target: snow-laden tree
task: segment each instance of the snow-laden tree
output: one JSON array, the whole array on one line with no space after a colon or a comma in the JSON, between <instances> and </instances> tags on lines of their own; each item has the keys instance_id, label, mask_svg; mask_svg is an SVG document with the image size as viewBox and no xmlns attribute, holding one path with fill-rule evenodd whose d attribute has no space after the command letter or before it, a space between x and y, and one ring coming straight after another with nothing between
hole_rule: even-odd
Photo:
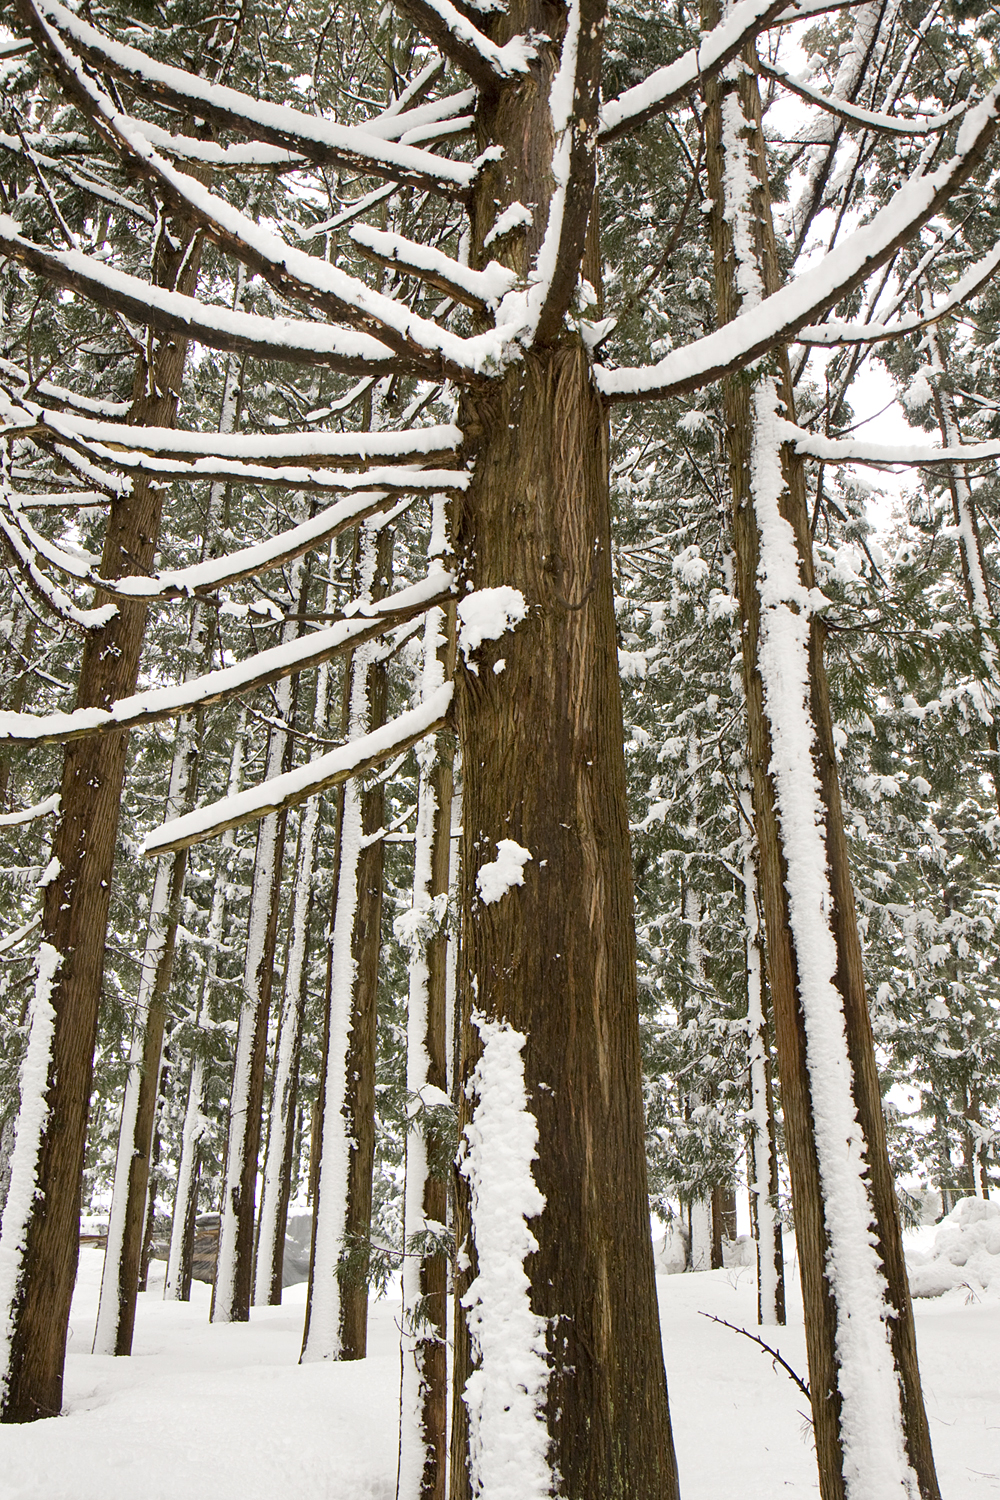
<instances>
[{"instance_id":1,"label":"snow-laden tree","mask_svg":"<svg viewBox=\"0 0 1000 1500\"><path fill-rule=\"evenodd\" d=\"M121 754L125 731L302 672L458 596L458 677L378 729L221 804L172 822L146 846L158 854L307 799L441 728L454 703L463 769L459 1240L452 1490L659 1496L677 1490L654 1293L645 1175L629 843L616 646L607 465L609 404L657 402L723 376L756 406L758 485L751 503L734 459L742 609L766 641L785 640L818 671L819 635L806 536L788 553L777 445L799 435L778 425L773 366L736 375L782 344L846 336L819 320L862 288L940 210L993 146L994 96L916 127L894 120L895 94L874 121L838 93L809 99L852 125L923 131L935 141L875 214L786 284L753 266L753 237L767 225L766 161L755 192L736 139L757 123L745 89L714 190L716 239L733 234L739 262L717 328L641 366L608 362L595 202L598 153L656 123L722 70L756 87L752 38L783 15L782 4L741 0L684 54L613 98L600 97L606 15L600 4L457 6L446 0L400 0L425 38L413 80L389 104L340 121L161 61L51 0L19 0L16 22L44 58L79 121L184 231L162 241L181 264L166 287L90 244L57 249L37 227L0 216L0 247L24 269L150 333L155 351L193 342L261 361L454 389L457 422L341 435L296 424L276 435L164 429L165 415L136 407L127 426L70 401L58 411L28 384L8 402L6 437L135 474L158 504L160 480L218 476L347 495L259 546L186 569L155 569L155 526L129 494L113 504L104 571L39 535L14 502L5 512L29 568L98 589L103 619L84 622L91 654L152 602L219 589L293 559L407 492L456 494L455 576L435 571L374 604L358 599L320 629L184 684L133 693L134 674L61 716L6 715L6 737L30 744L67 741L69 764ZM894 1219L880 1216L877 1247L869 1239L869 1177L884 1199L888 1173L862 990L834 967L819 977L828 1038L798 1070L801 1161L819 1152L810 1231L799 1228L824 1497L934 1493ZM61 833L48 894L4 1229L5 1416L16 1421L58 1408L97 991L92 972L82 1019L72 1011L69 978L92 953ZM850 924L845 862L831 898L816 819L782 782L766 848L761 822L769 760L758 722L752 745L773 990L787 874L796 912L825 955ZM827 728L813 701L767 689L764 701L772 746L792 735L810 798L821 774L827 839L843 841ZM272 300L271 311L239 311L208 281L197 296L184 237L210 245L213 268L243 263ZM351 245L342 261L311 230L309 183L326 171L361 178L350 212L330 221ZM419 239L359 221L377 194L428 196ZM244 176L267 170L304 184L280 214L251 211ZM60 830L84 816L77 776L66 774ZM816 999L801 968L785 994L812 1015ZM763 569L774 593L757 594L757 546L786 548ZM354 264L359 254L406 280L362 280ZM862 6L859 35L879 32L873 11ZM761 696L750 651L747 697Z\"/></svg>"}]
</instances>

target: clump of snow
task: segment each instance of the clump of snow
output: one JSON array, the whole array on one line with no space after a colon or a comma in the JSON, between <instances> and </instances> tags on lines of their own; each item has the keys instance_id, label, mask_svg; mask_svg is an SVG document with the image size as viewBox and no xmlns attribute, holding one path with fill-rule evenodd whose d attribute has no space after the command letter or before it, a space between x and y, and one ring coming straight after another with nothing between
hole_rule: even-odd
<instances>
[{"instance_id":1,"label":"clump of snow","mask_svg":"<svg viewBox=\"0 0 1000 1500\"><path fill-rule=\"evenodd\" d=\"M486 235L483 244L484 250L496 241L503 239L517 228L530 226L533 222L533 215L522 203L514 201L498 218L491 229Z\"/></svg>"},{"instance_id":2,"label":"clump of snow","mask_svg":"<svg viewBox=\"0 0 1000 1500\"><path fill-rule=\"evenodd\" d=\"M483 904L492 904L498 901L515 885L520 886L524 884L523 866L533 858L530 851L509 839L502 839L497 844L497 859L480 867L475 881Z\"/></svg>"},{"instance_id":3,"label":"clump of snow","mask_svg":"<svg viewBox=\"0 0 1000 1500\"><path fill-rule=\"evenodd\" d=\"M966 1197L938 1225L932 1248L929 1252L910 1250L906 1259L911 1292L914 1297L935 1298L956 1287L975 1294L991 1289L1000 1294L1000 1202Z\"/></svg>"},{"instance_id":4,"label":"clump of snow","mask_svg":"<svg viewBox=\"0 0 1000 1500\"><path fill-rule=\"evenodd\" d=\"M463 598L457 608L459 624L459 645L465 660L486 640L495 640L522 620L528 612L523 594L517 589L507 586L475 590Z\"/></svg>"},{"instance_id":5,"label":"clump of snow","mask_svg":"<svg viewBox=\"0 0 1000 1500\"><path fill-rule=\"evenodd\" d=\"M924 409L929 403L934 395L932 389L925 373L921 369L901 397L901 401L907 410L915 413Z\"/></svg>"},{"instance_id":6,"label":"clump of snow","mask_svg":"<svg viewBox=\"0 0 1000 1500\"><path fill-rule=\"evenodd\" d=\"M648 661L645 653L627 651L619 648L618 655L618 662L620 674L623 680L644 679L647 674Z\"/></svg>"},{"instance_id":7,"label":"clump of snow","mask_svg":"<svg viewBox=\"0 0 1000 1500\"><path fill-rule=\"evenodd\" d=\"M548 1459L549 1440L543 1409L549 1375L544 1322L532 1312L524 1260L539 1248L527 1221L540 1215L546 1203L531 1174L538 1139L537 1122L527 1106L522 1053L527 1038L504 1023L474 1018L485 1048L469 1085L477 1101L472 1120L465 1128L465 1149L460 1169L469 1182L478 1272L464 1297L477 1367L467 1380L463 1397L469 1411L472 1494L495 1500L541 1500L551 1494L553 1477Z\"/></svg>"},{"instance_id":8,"label":"clump of snow","mask_svg":"<svg viewBox=\"0 0 1000 1500\"><path fill-rule=\"evenodd\" d=\"M695 544L686 548L673 559L672 570L674 575L678 577L683 585L690 587L698 587L708 575L709 569L707 562L702 558L699 546Z\"/></svg>"}]
</instances>

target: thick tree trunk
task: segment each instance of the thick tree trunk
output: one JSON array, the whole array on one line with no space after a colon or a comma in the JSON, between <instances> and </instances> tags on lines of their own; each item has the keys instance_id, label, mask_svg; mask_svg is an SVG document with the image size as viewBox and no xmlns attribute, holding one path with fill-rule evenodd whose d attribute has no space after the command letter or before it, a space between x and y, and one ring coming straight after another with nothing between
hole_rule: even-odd
<instances>
[{"instance_id":1,"label":"thick tree trunk","mask_svg":"<svg viewBox=\"0 0 1000 1500\"><path fill-rule=\"evenodd\" d=\"M3 1421L25 1421L60 1413L68 1318L78 1256L80 1194L112 872L127 748L127 734L76 740L66 747L61 788L61 808L53 846L54 874L45 888L35 1021L47 1035L43 1090L23 1114L22 1151L15 1146L15 1165L35 1181L17 1216L5 1212L3 1241L14 1260L3 1280L1 1317L11 1319L11 1336L0 1353ZM106 625L87 634L78 684L77 707L106 707L135 690L147 613L146 605L122 600ZM111 502L100 571L108 580L153 569L165 489L137 475L129 492ZM174 423L187 345L178 335L156 342L151 368L143 361L136 373L130 419L134 424L170 427ZM193 292L199 256L185 243L179 250L165 252L155 280L169 286L180 271L179 291Z\"/></svg>"},{"instance_id":2,"label":"thick tree trunk","mask_svg":"<svg viewBox=\"0 0 1000 1500\"><path fill-rule=\"evenodd\" d=\"M788 772L783 792L774 775L773 747L790 726L774 721L777 706L762 680L764 632L772 627L761 600L761 569L772 592L778 585L763 563L760 524L772 526L766 539L771 551L793 538L802 597L797 606L767 601L790 641L814 581L803 466L784 449L781 475L763 471L769 459L760 425L769 394L755 395L753 377L741 376L723 382L733 493L737 585L743 617L743 647L754 808L760 855L760 882L805 1313L814 1431L823 1500L886 1500L916 1482L925 1500L939 1496L916 1360L915 1334L902 1251L898 1210L889 1164L840 801L820 620L811 615L802 664L813 765ZM743 302L776 289L780 280L770 213L755 61L751 48L739 73L707 85L707 160L720 321L730 321ZM815 880L829 883L815 915L803 879L801 806L815 801L823 819ZM829 986L818 972L825 961L804 934L819 923L833 941L834 967ZM776 391L789 415L793 412L787 358L778 353ZM822 1043L817 999L839 998L841 1018L825 1017ZM772 523L761 498L770 484L779 484L774 500L781 519ZM850 1095L841 1098L839 1050L846 1045ZM768 672L775 672L779 645L768 638ZM789 848L798 861L795 889L789 890ZM875 1258L862 1218L871 1214ZM841 1132L841 1113L855 1119ZM785 674L799 669L782 657Z\"/></svg>"},{"instance_id":3,"label":"thick tree trunk","mask_svg":"<svg viewBox=\"0 0 1000 1500\"><path fill-rule=\"evenodd\" d=\"M552 348L529 351L488 396L466 398L460 419L476 461L474 482L460 513L459 548L468 580L476 587L520 589L529 612L513 632L480 648L460 676L459 716L463 771L462 1052L458 1082L462 1127L482 1141L465 1164L473 1178L472 1203L461 1175L457 1239L468 1259L457 1286L452 1492L456 1500L490 1481L481 1444L484 1433L502 1434L510 1406L523 1402L492 1343L491 1309L472 1279L494 1244L475 1206L491 1188L490 1105L485 1093L469 1099L465 1086L485 1090L484 1076L521 1037L525 1106L516 1117L538 1131L530 1176L545 1202L529 1225L538 1247L523 1261L528 1288L521 1324L526 1365L537 1359L537 1442L523 1456L525 1496L545 1493L555 1471L566 1500L671 1497L678 1493L657 1310L646 1181L630 856L611 567L606 419L592 388L584 345L569 335ZM510 840L529 852L522 880L488 905L480 898L476 875L497 858L499 840Z\"/></svg>"}]
</instances>

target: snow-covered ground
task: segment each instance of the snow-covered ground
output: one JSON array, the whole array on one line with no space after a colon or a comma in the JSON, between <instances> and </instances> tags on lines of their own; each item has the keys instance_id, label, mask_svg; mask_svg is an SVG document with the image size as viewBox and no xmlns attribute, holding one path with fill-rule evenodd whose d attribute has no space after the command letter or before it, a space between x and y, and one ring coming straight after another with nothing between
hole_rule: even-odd
<instances>
[{"instance_id":1,"label":"snow-covered ground","mask_svg":"<svg viewBox=\"0 0 1000 1500\"><path fill-rule=\"evenodd\" d=\"M0 1431L0 1500L307 1500L393 1500L399 1363L396 1302L387 1299L373 1305L366 1362L297 1365L306 1287L288 1288L284 1307L255 1310L250 1325L207 1325L209 1288L196 1283L192 1304L163 1303L158 1281L141 1297L132 1359L90 1355L103 1252L83 1250L67 1369L65 1417ZM803 1397L787 1376L748 1340L698 1315L703 1310L756 1332L753 1271L744 1269L658 1277L673 1420L684 1500L796 1500L818 1493ZM1000 1285L973 1295L963 1287L917 1303L920 1356L942 1491L951 1500L982 1500L1000 1493ZM761 1331L804 1376L804 1341L796 1307L789 1329Z\"/></svg>"}]
</instances>

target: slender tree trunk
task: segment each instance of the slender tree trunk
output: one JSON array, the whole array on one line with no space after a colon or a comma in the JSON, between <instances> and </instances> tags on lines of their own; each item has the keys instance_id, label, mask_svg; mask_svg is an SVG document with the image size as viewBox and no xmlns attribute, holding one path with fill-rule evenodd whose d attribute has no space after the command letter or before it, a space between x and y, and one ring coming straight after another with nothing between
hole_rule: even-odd
<instances>
[{"instance_id":1,"label":"slender tree trunk","mask_svg":"<svg viewBox=\"0 0 1000 1500\"><path fill-rule=\"evenodd\" d=\"M896 1199L889 1165L840 801L820 624L814 610L812 554L802 466L772 435L778 410L793 414L787 358L778 353L776 370L723 382L733 493L737 584L743 617L744 666L762 899L805 1314L814 1428L822 1500L885 1500L919 1490L925 1500L937 1500L937 1485L921 1391ZM727 321L780 284L770 213L755 57L751 47L741 68L706 86L707 153L720 321ZM709 25L719 12L706 9Z\"/></svg>"},{"instance_id":2,"label":"slender tree trunk","mask_svg":"<svg viewBox=\"0 0 1000 1500\"><path fill-rule=\"evenodd\" d=\"M507 1425L534 1434L515 1459L524 1496L545 1495L558 1472L562 1495L591 1500L676 1496L677 1486L657 1311L646 1179L629 836L612 584L606 418L592 387L584 344L566 333L551 348L528 351L487 396L467 396L460 417L477 465L459 525L459 549L467 578L478 588L519 589L528 613L512 632L480 648L458 677L463 793L460 1120L468 1151L458 1183L457 1243L464 1248L457 1285L451 1493L457 1500L500 1479L490 1464ZM496 1345L497 1317L476 1273L494 1274L500 1233L525 1246L526 1293L505 1284L524 1344L518 1352L535 1394L526 1398ZM487 905L477 883L505 839L529 852L518 884ZM506 1118L524 1145L517 1197L503 1194L498 1148ZM496 1120L493 1080L507 1069L509 1114ZM511 143L520 169L533 148L543 163L545 150L528 139ZM522 202L545 202L544 184L520 183ZM496 1192L502 1201L501 1223L490 1230L485 1210Z\"/></svg>"},{"instance_id":3,"label":"slender tree trunk","mask_svg":"<svg viewBox=\"0 0 1000 1500\"><path fill-rule=\"evenodd\" d=\"M451 867L451 828L454 770L454 733L446 729L418 749L419 776L413 902L406 931L410 947L407 1030L407 1089L409 1118L407 1135L404 1228L401 1418L397 1500L444 1500L447 1482L447 1253L442 1243L448 1219L447 1184L442 1148L447 1142L434 1127L443 1105L449 1115L447 994L449 963L447 913ZM430 611L425 628L422 691L425 696L454 674L455 612ZM447 545L443 497L436 498L433 534L440 535L442 552Z\"/></svg>"},{"instance_id":4,"label":"slender tree trunk","mask_svg":"<svg viewBox=\"0 0 1000 1500\"><path fill-rule=\"evenodd\" d=\"M207 1123L202 1112L205 1080L205 1057L201 1045L193 1046L185 1117L182 1128L181 1147L164 1289L164 1300L188 1300L190 1293L190 1243L197 1211L197 1193L199 1169L199 1144ZM223 835L216 872L207 933L208 945L206 964L196 1023L199 1033L203 1034L211 1018L211 1006L218 968L219 950L223 939L228 887L232 877L232 857L236 842L235 829L229 829ZM233 796L240 790L247 719L243 712L234 739L226 795Z\"/></svg>"},{"instance_id":5,"label":"slender tree trunk","mask_svg":"<svg viewBox=\"0 0 1000 1500\"><path fill-rule=\"evenodd\" d=\"M158 1081L177 924L186 868L186 850L157 860L144 955L142 960L128 1073L120 1125L112 1203L93 1350L97 1354L127 1355L131 1353ZM190 810L194 803L199 726L186 716L178 724L165 813L168 819Z\"/></svg>"},{"instance_id":6,"label":"slender tree trunk","mask_svg":"<svg viewBox=\"0 0 1000 1500\"><path fill-rule=\"evenodd\" d=\"M985 560L974 494L964 466L956 465L946 469L958 539L963 585L977 643L983 659L984 681L990 714L986 729L989 748L989 768L997 807L1000 812L1000 739L996 718L997 704L1000 699L1000 673L994 647L986 635L997 623ZM925 335L933 376L933 399L943 443L947 447L961 446L963 438L953 397L949 388L949 377L944 350L935 325L931 323Z\"/></svg>"},{"instance_id":7,"label":"slender tree trunk","mask_svg":"<svg viewBox=\"0 0 1000 1500\"><path fill-rule=\"evenodd\" d=\"M22 1072L22 1104L11 1189L4 1215L1 1241L7 1268L0 1275L0 1321L11 1328L0 1349L0 1415L4 1421L25 1421L60 1413L67 1326L78 1255L80 1193L112 872L127 748L127 734L76 740L66 747L61 788L61 806L53 847L53 875L44 891L42 933L32 1020L35 1048L29 1039L30 1075ZM147 613L145 604L121 600L107 623L87 634L78 682L77 707L106 707L135 690ZM100 571L108 579L153 569L165 490L161 484L136 475L129 491L111 502ZM174 334L155 341L151 365L143 361L137 371L129 420L136 425L173 426L187 345ZM197 279L198 248L183 237L180 249L171 249L164 238L154 280L191 295Z\"/></svg>"},{"instance_id":8,"label":"slender tree trunk","mask_svg":"<svg viewBox=\"0 0 1000 1500\"><path fill-rule=\"evenodd\" d=\"M316 1166L312 1250L302 1361L363 1357L368 1285L359 1293L358 1280L366 1274L371 1207L371 1154L374 1142L374 1071L375 987L377 980L377 927L381 898L381 840L377 840L378 864L367 857L377 845L365 839L381 826L381 805L352 780L341 795L331 935L323 1071L314 1146L320 1146ZM353 654L345 685L346 731L349 738L362 736L385 709L385 681L378 664L382 649L373 641ZM358 597L377 597L387 581L391 558L391 538L366 526L359 529L355 590Z\"/></svg>"},{"instance_id":9,"label":"slender tree trunk","mask_svg":"<svg viewBox=\"0 0 1000 1500\"><path fill-rule=\"evenodd\" d=\"M281 893L281 879L287 811L262 818L258 831L251 889L243 986L235 1052L220 1224L219 1249L211 1310L211 1322L248 1322L253 1286L256 1189L266 1062L268 1024ZM266 780L290 769L293 740L285 727L269 730ZM287 725L292 714L293 680L289 677L278 682L274 693L279 716ZM283 642L295 639L298 625L288 624L282 632Z\"/></svg>"},{"instance_id":10,"label":"slender tree trunk","mask_svg":"<svg viewBox=\"0 0 1000 1500\"><path fill-rule=\"evenodd\" d=\"M121 1119L111 1212L93 1353L129 1355L132 1345L144 1207L146 1202L156 1092L178 921L187 871L187 849L158 859L141 970L129 1067ZM193 807L197 794L198 764L203 726L202 714L182 717L178 722L164 818L180 817ZM209 670L213 647L212 615L204 603L195 600L188 635L185 676L189 679ZM235 429L241 389L242 362L229 357L223 389L218 431L231 434ZM218 482L211 485L203 533L202 556L214 556L228 487ZM241 304L246 272L238 275L233 302Z\"/></svg>"},{"instance_id":11,"label":"slender tree trunk","mask_svg":"<svg viewBox=\"0 0 1000 1500\"><path fill-rule=\"evenodd\" d=\"M784 1326L786 1318L782 1229L778 1213L778 1165L771 1069L771 1047L758 890L756 848L752 833L752 805L749 785L740 785L740 808L749 830L744 836L743 873L750 1101L747 1144L748 1180L752 1230L757 1248L758 1322L761 1326Z\"/></svg>"},{"instance_id":12,"label":"slender tree trunk","mask_svg":"<svg viewBox=\"0 0 1000 1500\"><path fill-rule=\"evenodd\" d=\"M345 1235L348 1254L342 1274L340 1343L342 1359L364 1359L367 1346L368 1289L375 1138L375 1082L378 974L381 945L381 920L385 845L379 834L384 822L385 802L384 782L380 776L361 792L362 846L357 875L357 901L351 947L354 977L344 1113L351 1139L346 1204ZM368 728L378 728L386 719L388 679L384 656L379 652L367 672ZM389 527L378 532L377 569L373 597L381 597L391 585L393 536Z\"/></svg>"},{"instance_id":13,"label":"slender tree trunk","mask_svg":"<svg viewBox=\"0 0 1000 1500\"><path fill-rule=\"evenodd\" d=\"M291 1185L303 1020L307 995L308 938L321 806L319 797L308 801L300 823L282 1010L277 1038L271 1115L263 1177L255 1286L255 1304L281 1304L284 1242ZM313 725L315 735L322 736L327 730L330 665L325 662L318 670ZM325 611L330 614L336 602L332 580L326 593ZM332 579L335 543L331 544L329 571Z\"/></svg>"}]
</instances>

